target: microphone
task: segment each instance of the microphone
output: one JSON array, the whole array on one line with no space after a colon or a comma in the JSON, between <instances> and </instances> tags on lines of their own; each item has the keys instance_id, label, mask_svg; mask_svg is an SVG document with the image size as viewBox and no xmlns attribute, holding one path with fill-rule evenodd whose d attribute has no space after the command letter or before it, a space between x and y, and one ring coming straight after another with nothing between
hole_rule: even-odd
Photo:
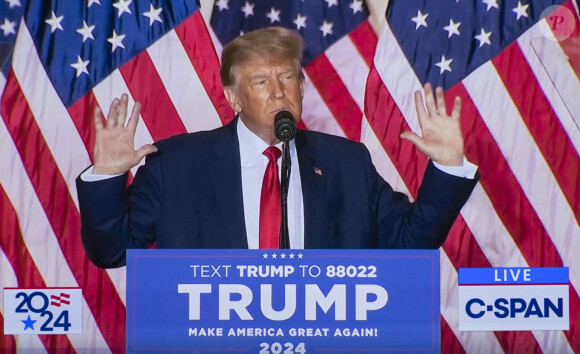
<instances>
[{"instance_id":1,"label":"microphone","mask_svg":"<svg viewBox=\"0 0 580 354\"><path fill-rule=\"evenodd\" d=\"M288 142L294 138L296 133L296 124L291 113L285 110L277 113L275 117L275 126L274 128L276 137L283 142Z\"/></svg>"}]
</instances>

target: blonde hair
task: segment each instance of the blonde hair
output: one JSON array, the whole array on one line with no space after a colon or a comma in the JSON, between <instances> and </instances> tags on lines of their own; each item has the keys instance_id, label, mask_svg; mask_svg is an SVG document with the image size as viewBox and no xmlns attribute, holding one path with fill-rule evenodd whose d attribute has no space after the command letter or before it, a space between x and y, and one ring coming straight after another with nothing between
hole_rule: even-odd
<instances>
[{"instance_id":1,"label":"blonde hair","mask_svg":"<svg viewBox=\"0 0 580 354\"><path fill-rule=\"evenodd\" d=\"M296 32L282 27L270 27L253 31L238 37L224 47L222 54L220 76L223 87L230 86L235 83L235 78L233 74L233 70L237 65L250 62L258 58L268 58L274 61L289 59L293 61L301 81L304 77L301 68L302 53L304 48L304 42L300 35Z\"/></svg>"}]
</instances>

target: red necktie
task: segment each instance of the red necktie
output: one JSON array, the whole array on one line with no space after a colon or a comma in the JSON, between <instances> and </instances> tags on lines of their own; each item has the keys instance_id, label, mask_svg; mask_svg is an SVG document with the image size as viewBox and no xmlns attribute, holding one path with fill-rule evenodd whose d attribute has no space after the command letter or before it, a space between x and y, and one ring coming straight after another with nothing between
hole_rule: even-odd
<instances>
[{"instance_id":1,"label":"red necktie","mask_svg":"<svg viewBox=\"0 0 580 354\"><path fill-rule=\"evenodd\" d=\"M278 172L277 159L281 156L281 152L276 146L269 146L263 153L269 160L264 176L261 193L260 206L259 229L259 249L268 248L279 248L279 236L281 224L281 201L280 182L278 178Z\"/></svg>"}]
</instances>

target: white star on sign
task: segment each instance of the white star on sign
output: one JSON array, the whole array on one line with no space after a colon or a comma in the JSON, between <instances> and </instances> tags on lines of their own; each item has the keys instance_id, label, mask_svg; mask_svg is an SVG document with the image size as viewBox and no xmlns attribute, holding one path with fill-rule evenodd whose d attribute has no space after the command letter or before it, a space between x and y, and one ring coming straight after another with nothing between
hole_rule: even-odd
<instances>
[{"instance_id":1,"label":"white star on sign","mask_svg":"<svg viewBox=\"0 0 580 354\"><path fill-rule=\"evenodd\" d=\"M291 252L289 258L292 259L294 259L294 254L292 253Z\"/></svg>"},{"instance_id":2,"label":"white star on sign","mask_svg":"<svg viewBox=\"0 0 580 354\"><path fill-rule=\"evenodd\" d=\"M477 36L473 37L479 41L479 47L480 49L484 44L491 45L490 37L492 33L490 30L490 32L486 32L482 27L480 34L476 35Z\"/></svg>"},{"instance_id":3,"label":"white star on sign","mask_svg":"<svg viewBox=\"0 0 580 354\"><path fill-rule=\"evenodd\" d=\"M326 36L333 33L332 27L333 29L333 23L331 22L324 21L323 24L319 29L322 31L324 37L325 36Z\"/></svg>"},{"instance_id":4,"label":"white star on sign","mask_svg":"<svg viewBox=\"0 0 580 354\"><path fill-rule=\"evenodd\" d=\"M21 7L21 3L20 0L4 0L9 4L9 8L11 9L15 7Z\"/></svg>"},{"instance_id":5,"label":"white star on sign","mask_svg":"<svg viewBox=\"0 0 580 354\"><path fill-rule=\"evenodd\" d=\"M150 4L150 8L148 12L143 12L143 16L150 18L149 19L150 26L152 26L155 21L157 21L161 23L163 22L161 18L160 17L160 13L161 13L163 9L161 7L156 9L154 8L152 4Z\"/></svg>"},{"instance_id":6,"label":"white star on sign","mask_svg":"<svg viewBox=\"0 0 580 354\"><path fill-rule=\"evenodd\" d=\"M94 37L92 33L92 32L95 28L95 25L88 26L86 22L84 20L83 22L83 27L76 30L76 32L77 32L83 36L83 40L82 38L83 43L88 39L93 39L94 41Z\"/></svg>"},{"instance_id":7,"label":"white star on sign","mask_svg":"<svg viewBox=\"0 0 580 354\"><path fill-rule=\"evenodd\" d=\"M122 42L126 36L126 35L123 34L119 35L118 36L115 30L113 30L113 34L112 37L111 37L106 40L112 44L112 48L111 52L113 52L119 47L125 49L125 47Z\"/></svg>"},{"instance_id":8,"label":"white star on sign","mask_svg":"<svg viewBox=\"0 0 580 354\"><path fill-rule=\"evenodd\" d=\"M363 4L362 0L353 0L353 2L348 6L353 10L353 14L355 14L359 12L363 12Z\"/></svg>"},{"instance_id":9,"label":"white star on sign","mask_svg":"<svg viewBox=\"0 0 580 354\"><path fill-rule=\"evenodd\" d=\"M51 18L44 21L51 26L51 33L53 33L58 29L64 31L63 26L62 28L61 22L64 18L64 16L59 16L57 17L53 10L51 13Z\"/></svg>"},{"instance_id":10,"label":"white star on sign","mask_svg":"<svg viewBox=\"0 0 580 354\"><path fill-rule=\"evenodd\" d=\"M422 26L427 27L426 19L428 15L429 14L422 14L420 10L417 11L417 16L413 17L411 20L416 23L416 30L420 27Z\"/></svg>"},{"instance_id":11,"label":"white star on sign","mask_svg":"<svg viewBox=\"0 0 580 354\"><path fill-rule=\"evenodd\" d=\"M220 12L224 10L225 8L225 10L229 9L228 0L218 0L216 3L216 7L217 5L220 11Z\"/></svg>"},{"instance_id":12,"label":"white star on sign","mask_svg":"<svg viewBox=\"0 0 580 354\"><path fill-rule=\"evenodd\" d=\"M512 9L512 13L513 11L515 13L517 17L516 20L519 20L522 16L527 18L528 16L527 12L529 5L529 4L524 5L519 1L518 0L518 5L517 7Z\"/></svg>"},{"instance_id":13,"label":"white star on sign","mask_svg":"<svg viewBox=\"0 0 580 354\"><path fill-rule=\"evenodd\" d=\"M453 59L446 59L444 55L442 55L441 61L435 64L437 66L440 68L440 74L442 74L446 71L452 72L450 65Z\"/></svg>"},{"instance_id":14,"label":"white star on sign","mask_svg":"<svg viewBox=\"0 0 580 354\"><path fill-rule=\"evenodd\" d=\"M303 257L303 256L300 252L298 255L299 260L300 259L304 258Z\"/></svg>"},{"instance_id":15,"label":"white star on sign","mask_svg":"<svg viewBox=\"0 0 580 354\"><path fill-rule=\"evenodd\" d=\"M101 5L100 0L88 0L88 4L87 7L90 8L91 6L92 5L96 3L96 4Z\"/></svg>"},{"instance_id":16,"label":"white star on sign","mask_svg":"<svg viewBox=\"0 0 580 354\"><path fill-rule=\"evenodd\" d=\"M280 259L285 259L286 257L286 256L283 252L280 257L282 258Z\"/></svg>"},{"instance_id":17,"label":"white star on sign","mask_svg":"<svg viewBox=\"0 0 580 354\"><path fill-rule=\"evenodd\" d=\"M279 22L280 20L280 10L275 9L272 7L270 11L266 16L267 17L270 19L270 23L272 24L275 22Z\"/></svg>"},{"instance_id":18,"label":"white star on sign","mask_svg":"<svg viewBox=\"0 0 580 354\"><path fill-rule=\"evenodd\" d=\"M274 252L271 256L272 259L276 259L277 257L277 256Z\"/></svg>"},{"instance_id":19,"label":"white star on sign","mask_svg":"<svg viewBox=\"0 0 580 354\"><path fill-rule=\"evenodd\" d=\"M499 8L497 1L499 0L482 0L483 3L487 5L487 7L486 11L488 11L492 8L500 9Z\"/></svg>"},{"instance_id":20,"label":"white star on sign","mask_svg":"<svg viewBox=\"0 0 580 354\"><path fill-rule=\"evenodd\" d=\"M268 254L266 253L263 254L263 259L268 259Z\"/></svg>"},{"instance_id":21,"label":"white star on sign","mask_svg":"<svg viewBox=\"0 0 580 354\"><path fill-rule=\"evenodd\" d=\"M116 8L118 9L118 17L122 17L120 16L124 13L132 14L131 9L130 11L129 7L132 2L132 0L120 0L112 5Z\"/></svg>"},{"instance_id":22,"label":"white star on sign","mask_svg":"<svg viewBox=\"0 0 580 354\"><path fill-rule=\"evenodd\" d=\"M300 28L306 28L306 23L307 17L300 14L298 14L296 18L293 22L296 26L296 30L300 30Z\"/></svg>"},{"instance_id":23,"label":"white star on sign","mask_svg":"<svg viewBox=\"0 0 580 354\"><path fill-rule=\"evenodd\" d=\"M16 22L12 22L5 18L4 22L1 26L0 24L0 29L2 29L4 33L4 36L7 36L11 34L16 34L15 30Z\"/></svg>"},{"instance_id":24,"label":"white star on sign","mask_svg":"<svg viewBox=\"0 0 580 354\"><path fill-rule=\"evenodd\" d=\"M245 18L249 17L254 15L254 8L255 4L251 3L250 4L247 0L246 2L242 8L243 9L241 9L245 16Z\"/></svg>"},{"instance_id":25,"label":"white star on sign","mask_svg":"<svg viewBox=\"0 0 580 354\"><path fill-rule=\"evenodd\" d=\"M460 35L459 27L461 24L460 22L456 23L451 19L450 20L449 25L444 27L444 31L445 29L448 33L448 38L451 38L453 34L457 35Z\"/></svg>"},{"instance_id":26,"label":"white star on sign","mask_svg":"<svg viewBox=\"0 0 580 354\"><path fill-rule=\"evenodd\" d=\"M87 75L89 74L87 68L88 65L90 61L89 60L85 61L84 61L79 57L81 56L77 56L77 62L69 65L75 69L76 69L76 77L78 78L81 74L85 74Z\"/></svg>"}]
</instances>

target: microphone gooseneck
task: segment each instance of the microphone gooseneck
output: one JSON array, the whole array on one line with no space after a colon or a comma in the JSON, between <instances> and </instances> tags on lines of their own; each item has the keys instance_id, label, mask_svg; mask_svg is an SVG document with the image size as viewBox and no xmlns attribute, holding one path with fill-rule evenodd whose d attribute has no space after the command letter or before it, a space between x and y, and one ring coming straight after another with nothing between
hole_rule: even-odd
<instances>
[{"instance_id":1,"label":"microphone gooseneck","mask_svg":"<svg viewBox=\"0 0 580 354\"><path fill-rule=\"evenodd\" d=\"M296 124L293 117L291 113L287 111L279 111L275 116L275 124L274 128L276 137L283 142L288 142L294 138L296 133Z\"/></svg>"},{"instance_id":2,"label":"microphone gooseneck","mask_svg":"<svg viewBox=\"0 0 580 354\"><path fill-rule=\"evenodd\" d=\"M289 249L290 247L289 239L288 216L288 206L287 201L291 168L291 163L289 143L296 136L296 124L291 113L287 111L280 111L275 115L274 128L276 138L283 142L282 151L281 174L281 199L282 219L279 237L279 249Z\"/></svg>"}]
</instances>

